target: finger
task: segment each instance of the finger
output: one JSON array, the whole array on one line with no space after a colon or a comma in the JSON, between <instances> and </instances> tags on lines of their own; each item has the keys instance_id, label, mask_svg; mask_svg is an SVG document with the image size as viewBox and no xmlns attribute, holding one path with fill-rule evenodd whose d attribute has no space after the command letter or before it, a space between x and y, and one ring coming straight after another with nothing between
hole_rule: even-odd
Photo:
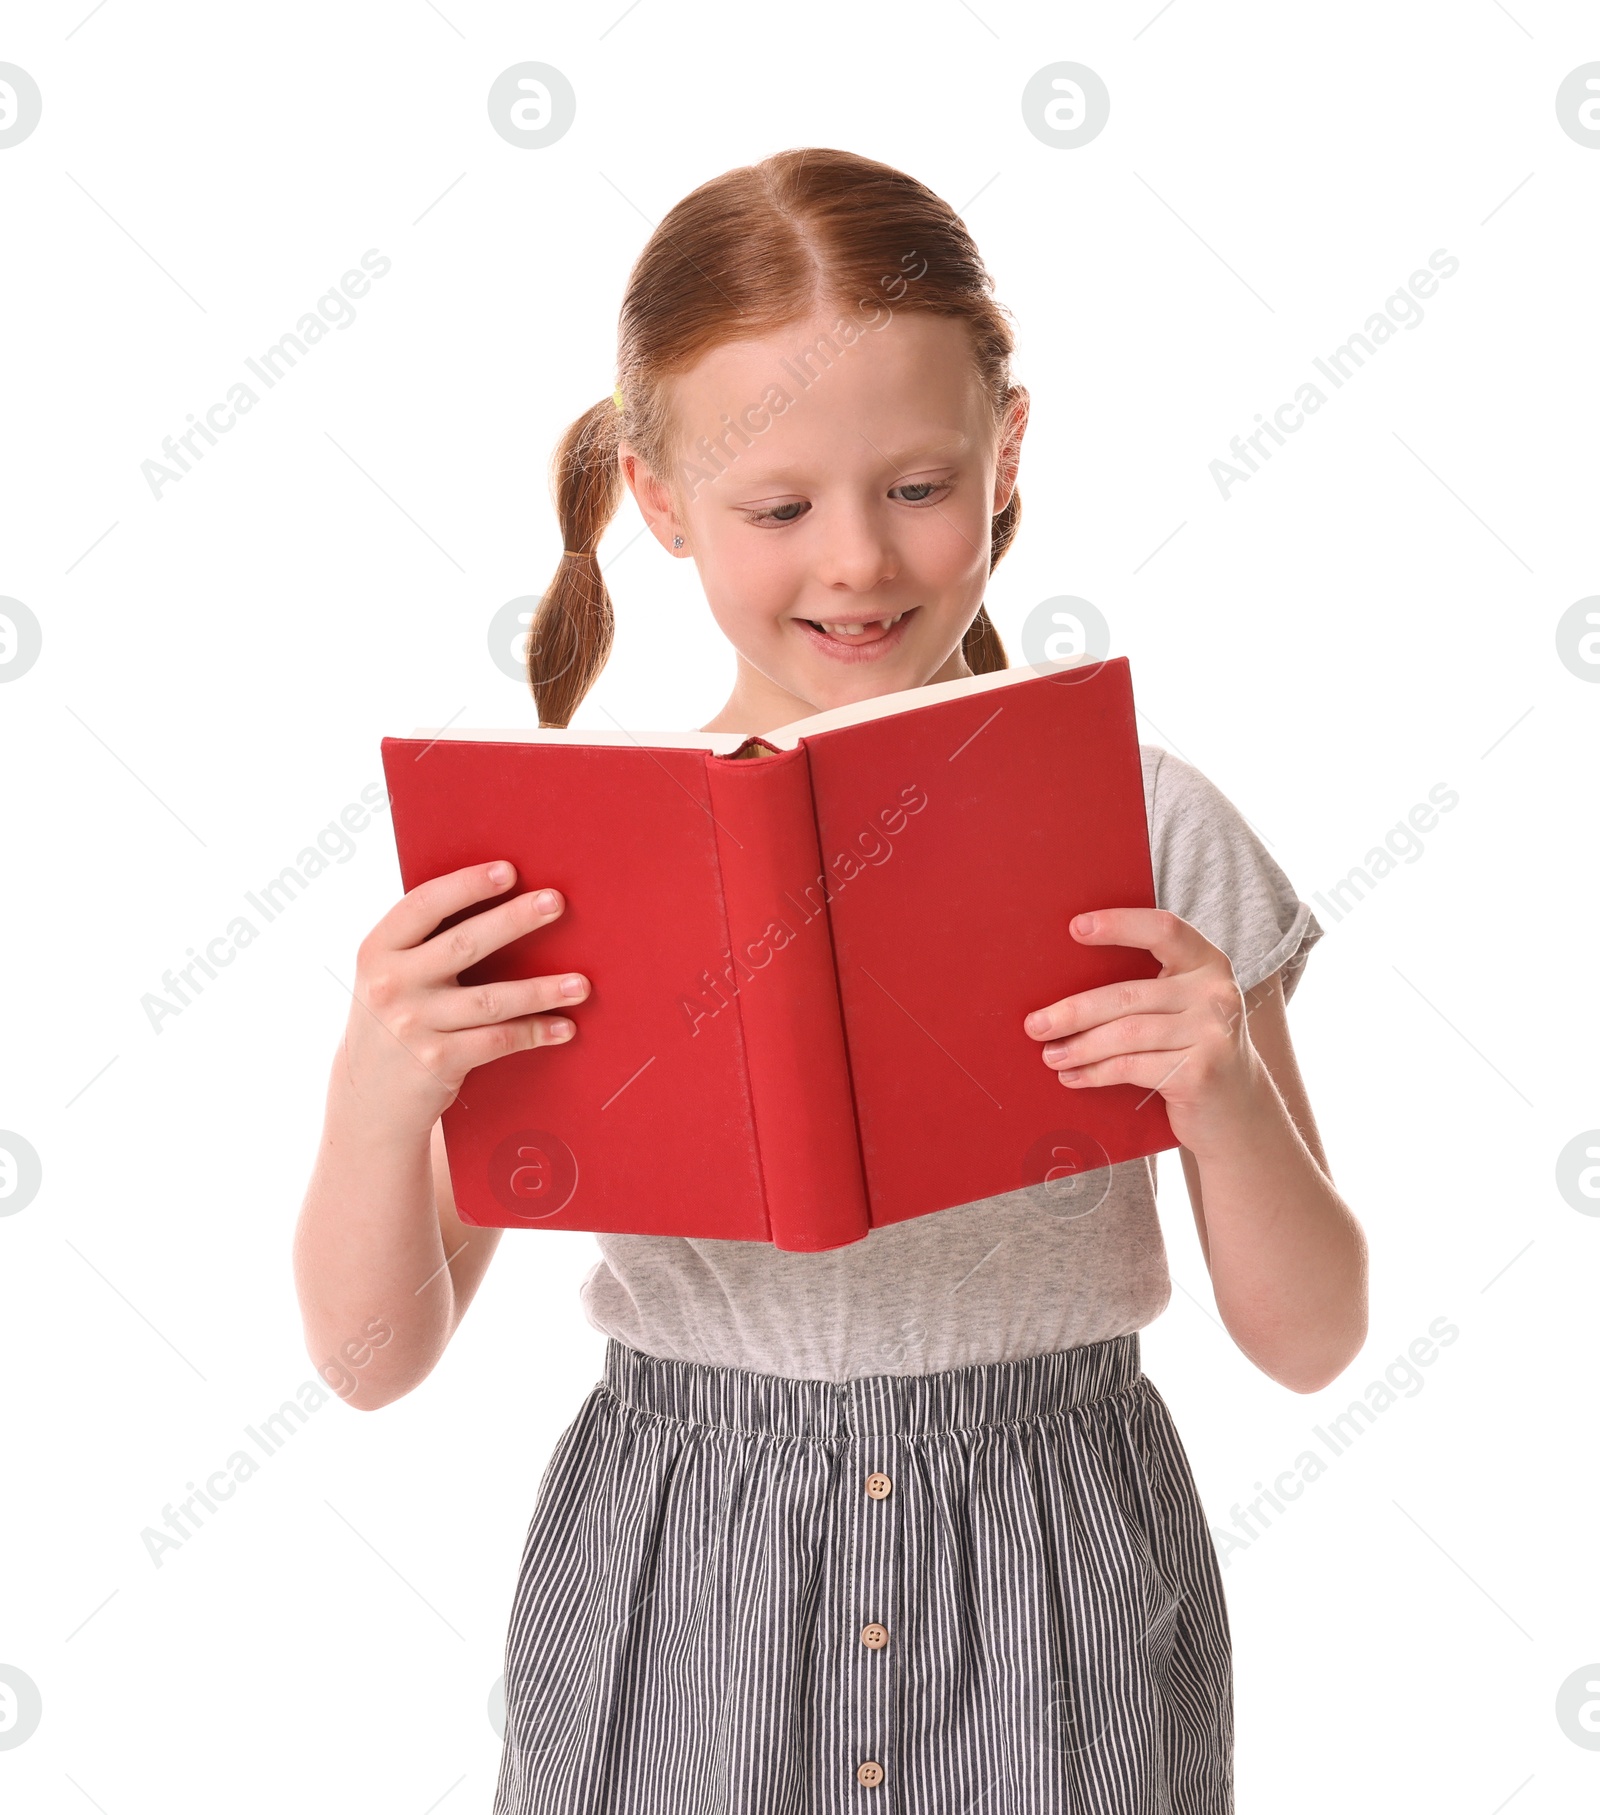
<instances>
[{"instance_id":1,"label":"finger","mask_svg":"<svg viewBox=\"0 0 1600 1815\"><path fill-rule=\"evenodd\" d=\"M576 1032L574 1023L566 1016L529 1016L460 1032L451 1036L450 1055L455 1066L466 1072L513 1052L548 1046L570 1044ZM470 1092L470 1083L464 1087Z\"/></svg>"},{"instance_id":2,"label":"finger","mask_svg":"<svg viewBox=\"0 0 1600 1815\"><path fill-rule=\"evenodd\" d=\"M1186 1064L1190 1056L1190 1048L1174 1056L1168 1053L1126 1053L1088 1065L1057 1073L1058 1081L1067 1088L1108 1086L1114 1084L1131 1084L1152 1092L1162 1089Z\"/></svg>"},{"instance_id":3,"label":"finger","mask_svg":"<svg viewBox=\"0 0 1600 1815\"><path fill-rule=\"evenodd\" d=\"M429 994L424 1012L432 1025L442 1030L476 1028L549 1011L570 1008L588 998L590 982L579 972L567 972L527 979L513 979L443 988ZM569 978L575 980L579 988L569 994L563 987Z\"/></svg>"},{"instance_id":4,"label":"finger","mask_svg":"<svg viewBox=\"0 0 1600 1815\"><path fill-rule=\"evenodd\" d=\"M405 950L421 945L446 918L477 902L502 894L517 880L514 866L501 860L466 866L427 881L410 890L379 921L373 931L380 943L390 950ZM503 864L503 874L497 878L490 872Z\"/></svg>"},{"instance_id":5,"label":"finger","mask_svg":"<svg viewBox=\"0 0 1600 1815\"><path fill-rule=\"evenodd\" d=\"M1075 916L1069 923L1069 933L1082 944L1131 946L1149 951L1169 970L1191 969L1225 955L1194 926L1165 908L1100 908Z\"/></svg>"},{"instance_id":6,"label":"finger","mask_svg":"<svg viewBox=\"0 0 1600 1815\"><path fill-rule=\"evenodd\" d=\"M426 983L440 985L450 981L485 956L555 919L565 908L558 890L527 890L505 901L472 914L453 926L440 931L413 951L410 959L417 967L411 974ZM557 903L550 909L540 908L540 899L547 894Z\"/></svg>"},{"instance_id":7,"label":"finger","mask_svg":"<svg viewBox=\"0 0 1600 1815\"><path fill-rule=\"evenodd\" d=\"M568 1043L575 1033L575 1024L566 1016L539 1015L451 1032L434 1029L399 1030L384 1023L385 1029L417 1064L449 1089L449 1078L461 1079L478 1066L508 1054L538 1046Z\"/></svg>"},{"instance_id":8,"label":"finger","mask_svg":"<svg viewBox=\"0 0 1600 1815\"><path fill-rule=\"evenodd\" d=\"M538 906L543 891L531 890L474 914L455 925L439 932L415 950L416 976L426 983L443 986L488 954L552 921L565 908L558 894L551 890L559 905L547 912Z\"/></svg>"},{"instance_id":9,"label":"finger","mask_svg":"<svg viewBox=\"0 0 1600 1815\"><path fill-rule=\"evenodd\" d=\"M1170 1051L1194 1045L1195 1024L1180 1014L1167 1014L1122 1017L1044 1046L1041 1056L1045 1064L1057 1070L1084 1066L1120 1055Z\"/></svg>"},{"instance_id":10,"label":"finger","mask_svg":"<svg viewBox=\"0 0 1600 1815\"><path fill-rule=\"evenodd\" d=\"M1024 1019L1024 1032L1040 1040L1073 1034L1130 1012L1146 1013L1175 1012L1184 1008L1181 979L1165 978L1131 979L1075 993L1033 1012Z\"/></svg>"},{"instance_id":11,"label":"finger","mask_svg":"<svg viewBox=\"0 0 1600 1815\"><path fill-rule=\"evenodd\" d=\"M1147 949L1162 962L1164 974L1159 978L1129 980L1066 997L1024 1017L1024 1031L1041 1040L1069 1033L1132 1009L1178 1011L1187 1004L1173 998L1172 983L1214 973L1231 985L1234 976L1228 955L1187 922L1166 910L1138 908L1101 909L1075 917L1068 925L1079 942Z\"/></svg>"}]
</instances>

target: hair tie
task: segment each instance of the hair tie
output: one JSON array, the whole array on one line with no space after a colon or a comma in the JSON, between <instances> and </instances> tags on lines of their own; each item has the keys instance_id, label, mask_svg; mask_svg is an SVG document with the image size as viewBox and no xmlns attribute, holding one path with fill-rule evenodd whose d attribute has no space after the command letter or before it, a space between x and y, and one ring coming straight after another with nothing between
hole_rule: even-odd
<instances>
[{"instance_id":1,"label":"hair tie","mask_svg":"<svg viewBox=\"0 0 1600 1815\"><path fill-rule=\"evenodd\" d=\"M576 558L588 558L592 556L595 551L582 551L567 549L563 549L563 556L572 556Z\"/></svg>"}]
</instances>

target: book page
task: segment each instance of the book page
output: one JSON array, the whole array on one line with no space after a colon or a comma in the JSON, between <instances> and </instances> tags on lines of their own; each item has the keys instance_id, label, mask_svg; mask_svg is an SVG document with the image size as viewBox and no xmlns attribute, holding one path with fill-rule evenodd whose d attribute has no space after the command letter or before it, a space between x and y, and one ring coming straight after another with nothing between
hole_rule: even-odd
<instances>
[{"instance_id":1,"label":"book page","mask_svg":"<svg viewBox=\"0 0 1600 1815\"><path fill-rule=\"evenodd\" d=\"M1033 679L1039 674L1056 671L1054 666L1047 668L1019 665L1006 669L888 693L816 713L760 735L779 748L794 749L802 737L908 711L966 695Z\"/></svg>"},{"instance_id":2,"label":"book page","mask_svg":"<svg viewBox=\"0 0 1600 1815\"><path fill-rule=\"evenodd\" d=\"M577 746L613 746L633 743L642 747L693 748L731 757L754 734L781 750L795 749L803 737L1026 681L1076 664L1066 663L1041 666L1021 664L994 672L890 692L812 714L775 729L755 734L729 732L630 730L623 728L516 728L476 729L420 727L410 733L413 738L507 742L547 742Z\"/></svg>"},{"instance_id":3,"label":"book page","mask_svg":"<svg viewBox=\"0 0 1600 1815\"><path fill-rule=\"evenodd\" d=\"M572 747L635 745L652 748L693 748L729 756L746 741L746 734L731 732L633 731L623 728L585 728L521 727L495 728L417 727L408 736L431 741L479 741L564 744Z\"/></svg>"}]
</instances>

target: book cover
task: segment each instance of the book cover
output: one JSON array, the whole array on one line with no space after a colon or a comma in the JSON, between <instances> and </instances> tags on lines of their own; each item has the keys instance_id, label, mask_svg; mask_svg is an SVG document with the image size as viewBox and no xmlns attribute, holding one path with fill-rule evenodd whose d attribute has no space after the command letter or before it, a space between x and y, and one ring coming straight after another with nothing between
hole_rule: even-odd
<instances>
[{"instance_id":1,"label":"book cover","mask_svg":"<svg viewBox=\"0 0 1600 1815\"><path fill-rule=\"evenodd\" d=\"M1118 658L1075 669L1012 669L871 698L761 735L539 730L420 732L381 743L404 889L468 864L504 857L517 866L515 888L444 923L545 885L562 890L566 912L459 974L462 984L580 969L592 983L570 1042L509 1055L472 1071L442 1121L459 1216L475 1226L543 1227L765 1241L800 1251L841 1246L880 1226L1176 1146L1160 1094L1129 1085L1066 1093L1021 1024L1029 1010L1102 983L1159 975L1160 963L1143 949L1081 946L1066 929L1073 914L1095 907L1155 905L1129 664Z\"/></svg>"}]
</instances>

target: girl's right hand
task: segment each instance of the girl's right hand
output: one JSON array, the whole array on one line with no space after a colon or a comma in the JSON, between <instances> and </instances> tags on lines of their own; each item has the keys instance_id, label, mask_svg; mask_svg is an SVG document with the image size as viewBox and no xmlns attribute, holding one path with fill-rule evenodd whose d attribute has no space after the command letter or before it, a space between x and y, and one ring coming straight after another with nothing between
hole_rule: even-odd
<instances>
[{"instance_id":1,"label":"girl's right hand","mask_svg":"<svg viewBox=\"0 0 1600 1815\"><path fill-rule=\"evenodd\" d=\"M462 986L456 976L491 952L553 920L566 906L558 891L530 891L436 933L440 922L459 910L503 891L517 879L510 862L476 864L430 880L409 891L377 924L358 947L355 995L343 1042L343 1076L364 1115L399 1134L425 1134L455 1099L469 1070L511 1052L570 1039L572 1022L540 1011L568 1007L588 996L588 979L573 973ZM561 985L574 981L578 987L569 995Z\"/></svg>"}]
</instances>

